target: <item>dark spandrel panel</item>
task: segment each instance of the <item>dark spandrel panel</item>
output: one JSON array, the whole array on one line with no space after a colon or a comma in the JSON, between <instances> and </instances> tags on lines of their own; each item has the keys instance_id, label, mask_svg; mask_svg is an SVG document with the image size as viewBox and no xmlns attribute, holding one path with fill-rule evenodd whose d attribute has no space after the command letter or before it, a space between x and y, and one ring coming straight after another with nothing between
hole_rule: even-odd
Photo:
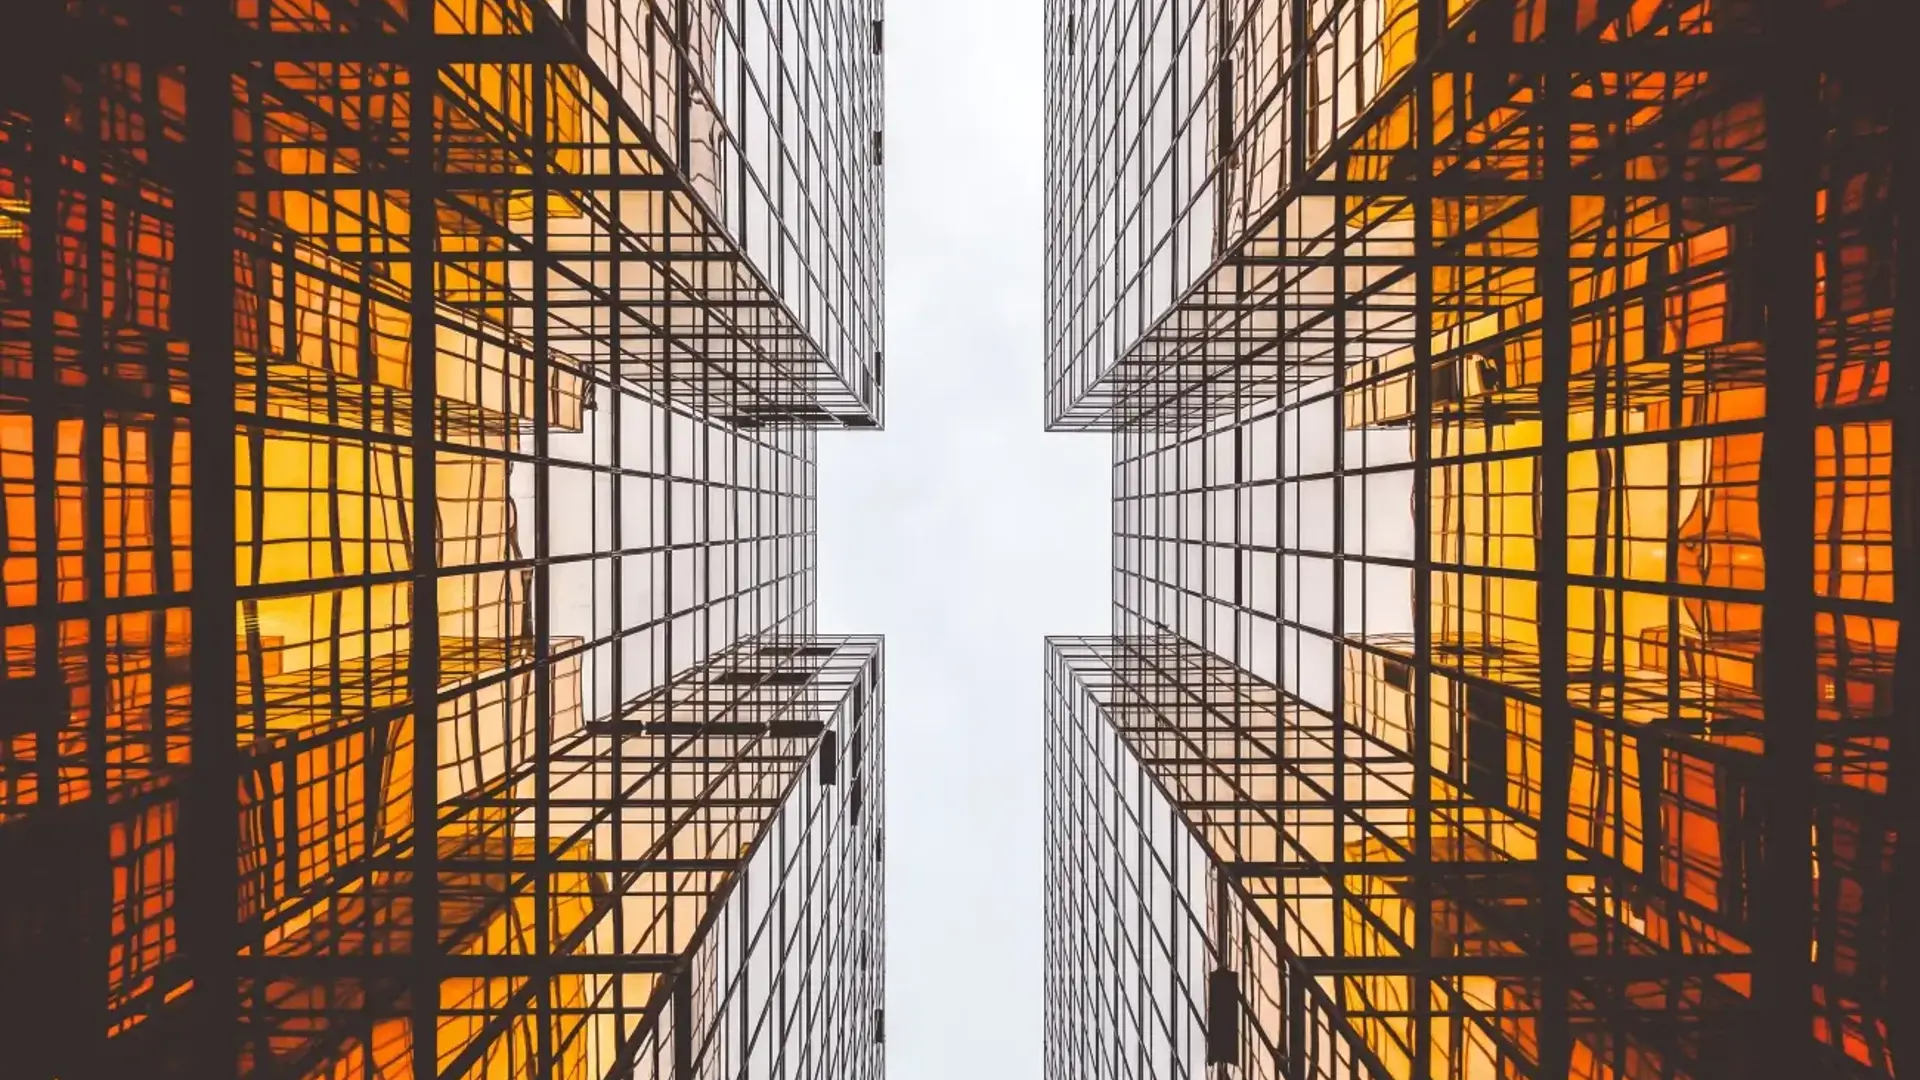
<instances>
[{"instance_id":1,"label":"dark spandrel panel","mask_svg":"<svg viewBox=\"0 0 1920 1080\"><path fill-rule=\"evenodd\" d=\"M92 808L76 806L0 826L0 866L40 868L30 881L7 874L8 885L0 888L0 1045L7 1048L9 1074L33 1080L55 1080L64 1075L85 1075L100 1066L108 1023L104 1008L109 945L106 924L113 883L106 828Z\"/></svg>"}]
</instances>

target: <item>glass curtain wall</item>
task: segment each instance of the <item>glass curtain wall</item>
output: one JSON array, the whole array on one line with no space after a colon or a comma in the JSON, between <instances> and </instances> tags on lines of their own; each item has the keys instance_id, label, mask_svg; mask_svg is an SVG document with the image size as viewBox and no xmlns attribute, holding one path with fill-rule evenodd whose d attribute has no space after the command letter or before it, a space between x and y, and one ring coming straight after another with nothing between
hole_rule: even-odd
<instances>
[{"instance_id":1,"label":"glass curtain wall","mask_svg":"<svg viewBox=\"0 0 1920 1080\"><path fill-rule=\"evenodd\" d=\"M860 0L792 4L502 0L31 0L0 42L0 826L0 1072L9 1076L566 1077L649 1075L878 1076L881 648L877 639L822 639L815 632L814 430L880 425L880 7ZM631 720L691 686L708 698L692 719Z\"/></svg>"},{"instance_id":2,"label":"glass curtain wall","mask_svg":"<svg viewBox=\"0 0 1920 1080\"><path fill-rule=\"evenodd\" d=\"M1271 1030L1250 1013L1224 1075L1583 1076L1891 1075L1898 1030L1897 828L1911 819L1910 735L1899 722L1919 696L1899 631L1914 601L1915 537L1897 509L1919 468L1899 434L1920 416L1899 335L1896 58L1882 46L1894 5L1723 0L1057 0L1049 9L1049 424L1113 434L1114 654L1157 654L1182 641L1268 702L1251 753L1312 778L1221 795L1279 829L1277 866L1200 841L1218 867L1250 890L1293 977L1308 982L1305 1013ZM1342 1034L1307 1054L1275 1033L1316 1030L1323 1016ZM1169 660L1153 693L1213 693ZM1190 1055L1133 1075L1201 1075L1207 1060ZM1074 724L1139 724L1104 704ZM1139 749L1133 757L1174 792L1180 778ZM1203 800L1181 816L1200 833L1216 804ZM1187 714L1153 704L1169 739Z\"/></svg>"}]
</instances>

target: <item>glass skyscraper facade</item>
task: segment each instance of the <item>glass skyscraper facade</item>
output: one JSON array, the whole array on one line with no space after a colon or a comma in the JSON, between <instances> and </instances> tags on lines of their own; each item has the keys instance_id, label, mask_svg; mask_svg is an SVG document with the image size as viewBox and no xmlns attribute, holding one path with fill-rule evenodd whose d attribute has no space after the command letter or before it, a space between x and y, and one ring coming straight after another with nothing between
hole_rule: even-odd
<instances>
[{"instance_id":1,"label":"glass skyscraper facade","mask_svg":"<svg viewBox=\"0 0 1920 1080\"><path fill-rule=\"evenodd\" d=\"M1894 840L1913 824L1915 655L1900 631L1914 604L1917 386L1900 325L1902 161L1889 3L1709 0L1053 0L1047 14L1047 418L1053 429L1110 433L1113 444L1113 636L1053 641L1048 656L1048 1042L1050 1077L1575 1077L1892 1076L1913 952L1895 917L1912 875Z\"/></svg>"},{"instance_id":2,"label":"glass skyscraper facade","mask_svg":"<svg viewBox=\"0 0 1920 1080\"><path fill-rule=\"evenodd\" d=\"M881 426L881 13L877 0L723 4L708 0L33 0L9 7L0 55L0 1076L39 1080L127 1076L328 1078L878 1078L882 1073L883 648L879 638L821 637L815 623L815 431Z\"/></svg>"}]
</instances>

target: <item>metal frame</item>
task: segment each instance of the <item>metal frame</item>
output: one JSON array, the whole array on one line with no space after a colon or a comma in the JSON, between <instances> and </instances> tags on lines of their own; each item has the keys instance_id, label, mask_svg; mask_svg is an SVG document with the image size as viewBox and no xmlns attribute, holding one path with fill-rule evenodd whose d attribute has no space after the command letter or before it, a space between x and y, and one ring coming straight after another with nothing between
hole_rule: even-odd
<instances>
[{"instance_id":1,"label":"metal frame","mask_svg":"<svg viewBox=\"0 0 1920 1080\"><path fill-rule=\"evenodd\" d=\"M1361 922L1404 903L1403 928L1334 928L1326 957L1355 965L1329 1009L1387 1075L1437 1076L1487 1067L1523 1075L1890 1075L1900 1029L1892 893L1905 868L1892 837L1911 823L1897 634L1913 600L1896 579L1914 558L1900 509L1914 480L1896 454L1912 421L1894 267L1905 134L1885 3L1755 5L1727 0L1232 0L1057 1L1049 6L1049 426L1114 432L1114 645L1125 656L1185 641L1231 673L1229 685L1269 687L1269 744L1324 730L1327 778L1314 797L1333 830L1314 870ZM1405 773L1401 825L1379 825L1366 794ZM1347 1075L1345 1058L1280 1057L1276 1075ZM1171 696L1200 676L1168 661L1159 675L1115 667ZM1343 869L1346 860L1391 867L1393 901ZM1322 902L1285 878L1267 902L1302 913ZM1282 934L1295 973L1332 970ZM1246 792L1246 812L1286 813L1288 802ZM1107 1075L1061 1062L1058 1076Z\"/></svg>"},{"instance_id":2,"label":"metal frame","mask_svg":"<svg viewBox=\"0 0 1920 1080\"><path fill-rule=\"evenodd\" d=\"M33 2L0 51L0 566L7 694L27 704L0 729L0 830L9 881L51 872L68 843L78 877L1 909L5 1011L58 1045L0 1055L30 1076L165 1075L600 1077L634 1075L641 1044L683 1032L658 1076L772 1059L794 1077L879 1075L879 640L815 637L814 429L882 424L878 4L455 0ZM671 692L772 667L822 680L784 683L756 711L823 715L844 781L829 787L793 771L815 743L787 745L779 810L733 821L737 849L684 884L636 815L662 797L710 834L739 811L684 789L739 774L770 751L724 724L665 741L595 735L595 724ZM7 958L41 946L100 957L47 1005ZM672 950L636 951L634 881L664 875L678 927ZM875 962L847 971L818 959L858 951ZM778 918L751 897L781 895Z\"/></svg>"}]
</instances>

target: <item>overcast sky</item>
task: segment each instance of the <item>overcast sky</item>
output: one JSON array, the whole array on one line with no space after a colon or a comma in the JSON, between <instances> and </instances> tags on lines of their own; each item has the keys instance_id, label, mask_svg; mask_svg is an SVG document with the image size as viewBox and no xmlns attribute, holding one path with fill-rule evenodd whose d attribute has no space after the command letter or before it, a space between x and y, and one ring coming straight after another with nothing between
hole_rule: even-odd
<instances>
[{"instance_id":1,"label":"overcast sky","mask_svg":"<svg viewBox=\"0 0 1920 1080\"><path fill-rule=\"evenodd\" d=\"M1041 856L1042 638L1049 633L1100 633L1108 623L1109 445L1103 436L1046 435L1042 430L1042 5L1036 0L894 1L887 10L887 432L822 437L819 545L821 631L887 634L888 1059L895 1080L1037 1080L1041 1074Z\"/></svg>"}]
</instances>

